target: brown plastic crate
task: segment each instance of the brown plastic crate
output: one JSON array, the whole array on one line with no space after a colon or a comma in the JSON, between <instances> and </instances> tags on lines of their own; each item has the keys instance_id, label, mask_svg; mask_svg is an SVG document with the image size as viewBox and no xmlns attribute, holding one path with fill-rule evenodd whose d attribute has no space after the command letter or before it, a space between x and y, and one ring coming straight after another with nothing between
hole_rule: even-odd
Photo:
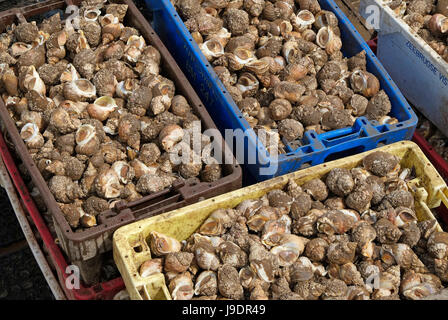
<instances>
[{"instance_id":1,"label":"brown plastic crate","mask_svg":"<svg viewBox=\"0 0 448 320\"><path fill-rule=\"evenodd\" d=\"M98 215L98 225L82 231L74 232L67 222L41 174L34 163L21 137L1 98L0 101L0 116L17 153L23 162L36 186L41 194L47 207L52 213L58 237L61 245L68 256L69 260L81 267L81 275L87 284L95 282L101 266L101 253L112 250L112 234L119 227L141 219L146 218L189 205L198 201L231 191L241 187L242 183L242 171L221 135L224 148L222 158L227 160L223 166L223 179L210 183L206 183L194 178L175 182L171 188L162 191L145 197L137 201L127 203L123 201L116 204L115 208L104 212ZM135 5L129 0L109 1L115 3L126 3L129 7L125 20L125 24L137 28L148 43L152 45L160 51L162 60L161 67L162 73L173 81L176 86L176 92L183 95L200 118L203 130L217 128L197 95L169 52ZM17 20L25 19L57 9L64 9L67 4L80 4L81 0L71 1L50 1L17 9L0 12L0 25L5 26L9 25Z\"/></svg>"}]
</instances>

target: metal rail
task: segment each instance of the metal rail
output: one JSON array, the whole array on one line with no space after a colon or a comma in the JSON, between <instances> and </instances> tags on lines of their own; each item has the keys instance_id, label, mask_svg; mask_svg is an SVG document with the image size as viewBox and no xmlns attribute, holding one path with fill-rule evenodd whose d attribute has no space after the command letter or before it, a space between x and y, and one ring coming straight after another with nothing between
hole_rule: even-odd
<instances>
[{"instance_id":1,"label":"metal rail","mask_svg":"<svg viewBox=\"0 0 448 320\"><path fill-rule=\"evenodd\" d=\"M58 281L55 277L35 237L19 199L8 172L4 164L3 159L0 159L0 183L7 193L13 209L23 232L30 248L54 296L58 300L66 300L66 296L60 286Z\"/></svg>"}]
</instances>

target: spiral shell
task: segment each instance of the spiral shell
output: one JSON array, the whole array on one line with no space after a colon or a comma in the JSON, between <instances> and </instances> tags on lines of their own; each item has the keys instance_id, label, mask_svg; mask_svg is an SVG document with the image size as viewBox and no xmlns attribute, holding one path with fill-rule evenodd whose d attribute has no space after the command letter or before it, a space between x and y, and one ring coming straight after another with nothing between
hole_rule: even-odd
<instances>
[{"instance_id":1,"label":"spiral shell","mask_svg":"<svg viewBox=\"0 0 448 320\"><path fill-rule=\"evenodd\" d=\"M360 93L366 97L372 97L377 94L380 88L380 84L378 79L372 74L366 71L360 70L355 70L352 74L350 78L350 83L352 88L355 92Z\"/></svg>"},{"instance_id":2,"label":"spiral shell","mask_svg":"<svg viewBox=\"0 0 448 320\"><path fill-rule=\"evenodd\" d=\"M116 103L115 99L109 96L104 96L95 100L93 104L89 104L87 108L87 110L90 116L95 119L102 121L106 120L112 112L116 110L118 107Z\"/></svg>"},{"instance_id":3,"label":"spiral shell","mask_svg":"<svg viewBox=\"0 0 448 320\"><path fill-rule=\"evenodd\" d=\"M331 27L323 27L321 28L320 28L316 36L316 42L321 48L325 49L326 53L330 55L331 55L339 51L342 47L342 42L340 37L336 35Z\"/></svg>"},{"instance_id":4,"label":"spiral shell","mask_svg":"<svg viewBox=\"0 0 448 320\"><path fill-rule=\"evenodd\" d=\"M181 245L179 241L173 238L158 232L152 231L149 236L149 241L151 252L158 256L163 256L173 252L179 252L181 249Z\"/></svg>"},{"instance_id":5,"label":"spiral shell","mask_svg":"<svg viewBox=\"0 0 448 320\"><path fill-rule=\"evenodd\" d=\"M44 144L44 139L42 135L40 134L39 129L37 125L33 123L26 123L22 128L20 132L20 136L24 141L28 148L33 149L37 149L41 148Z\"/></svg>"},{"instance_id":6,"label":"spiral shell","mask_svg":"<svg viewBox=\"0 0 448 320\"><path fill-rule=\"evenodd\" d=\"M199 45L199 47L204 55L208 61L212 61L213 59L218 58L224 55L224 48L222 44L218 39L213 38L209 40L208 40L203 43Z\"/></svg>"}]
</instances>

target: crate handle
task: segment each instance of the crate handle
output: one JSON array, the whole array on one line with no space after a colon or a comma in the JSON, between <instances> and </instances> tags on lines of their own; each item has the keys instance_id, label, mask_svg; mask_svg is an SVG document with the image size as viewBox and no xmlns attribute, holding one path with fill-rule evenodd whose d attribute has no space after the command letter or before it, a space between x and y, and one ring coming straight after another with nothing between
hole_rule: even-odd
<instances>
[{"instance_id":1,"label":"crate handle","mask_svg":"<svg viewBox=\"0 0 448 320\"><path fill-rule=\"evenodd\" d=\"M115 219L119 217L125 218L123 217L127 216L133 219L129 222L139 219L144 218L149 214L151 214L152 209L148 209L148 203L158 204L163 200L165 196L171 193L176 193L179 198L184 199L182 189L185 185L189 185L188 181L178 179L174 182L172 186L161 191L131 202L119 201L115 204L113 209L99 214L98 219L102 224L107 223L109 219ZM145 213L140 214L141 210Z\"/></svg>"},{"instance_id":2,"label":"crate handle","mask_svg":"<svg viewBox=\"0 0 448 320\"><path fill-rule=\"evenodd\" d=\"M27 21L24 15L23 14L22 10L19 9L15 14L19 22L19 23L24 24L22 23L27 23Z\"/></svg>"}]
</instances>

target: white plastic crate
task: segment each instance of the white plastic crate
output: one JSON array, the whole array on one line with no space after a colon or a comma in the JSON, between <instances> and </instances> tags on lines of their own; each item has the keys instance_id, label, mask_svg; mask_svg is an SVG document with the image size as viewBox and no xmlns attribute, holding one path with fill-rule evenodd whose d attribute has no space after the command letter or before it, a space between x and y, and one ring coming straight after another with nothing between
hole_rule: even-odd
<instances>
[{"instance_id":1,"label":"white plastic crate","mask_svg":"<svg viewBox=\"0 0 448 320\"><path fill-rule=\"evenodd\" d=\"M380 14L377 20L378 41L377 56L401 91L410 102L439 128L448 137L448 63L439 55L414 31L386 5L382 4L381 0L360 0L360 14L367 19L376 11ZM368 7L373 5L379 9Z\"/></svg>"}]
</instances>

